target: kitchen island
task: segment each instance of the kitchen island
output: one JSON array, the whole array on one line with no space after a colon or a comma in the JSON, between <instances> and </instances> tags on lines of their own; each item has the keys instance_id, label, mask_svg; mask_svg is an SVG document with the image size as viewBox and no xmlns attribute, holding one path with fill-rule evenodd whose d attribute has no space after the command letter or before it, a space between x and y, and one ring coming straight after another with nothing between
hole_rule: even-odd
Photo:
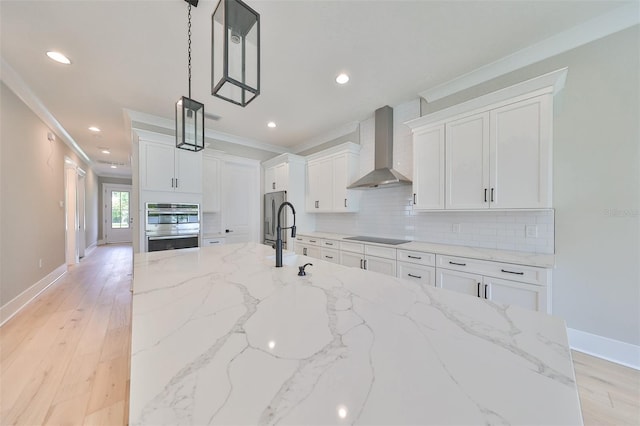
<instances>
[{"instance_id":1,"label":"kitchen island","mask_svg":"<svg viewBox=\"0 0 640 426\"><path fill-rule=\"evenodd\" d=\"M481 424L582 424L581 412L564 322L558 318L514 307L508 307L442 289L427 288L392 277L300 256L285 255L283 268L276 268L271 247L251 243L136 254L134 265L130 415L130 424L219 424L223 425L286 424L304 425L355 424L406 425ZM298 266L310 260L306 276L298 276Z\"/></svg>"}]
</instances>

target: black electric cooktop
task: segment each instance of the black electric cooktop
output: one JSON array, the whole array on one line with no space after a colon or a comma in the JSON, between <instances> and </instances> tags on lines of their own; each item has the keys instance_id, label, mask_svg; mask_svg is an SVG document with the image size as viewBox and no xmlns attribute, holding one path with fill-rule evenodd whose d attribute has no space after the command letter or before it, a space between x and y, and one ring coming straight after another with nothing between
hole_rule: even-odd
<instances>
[{"instance_id":1,"label":"black electric cooktop","mask_svg":"<svg viewBox=\"0 0 640 426\"><path fill-rule=\"evenodd\" d=\"M397 245L410 242L411 241L406 240L394 239L382 238L366 236L355 236L353 237L345 237L344 240L351 240L376 243L392 245Z\"/></svg>"}]
</instances>

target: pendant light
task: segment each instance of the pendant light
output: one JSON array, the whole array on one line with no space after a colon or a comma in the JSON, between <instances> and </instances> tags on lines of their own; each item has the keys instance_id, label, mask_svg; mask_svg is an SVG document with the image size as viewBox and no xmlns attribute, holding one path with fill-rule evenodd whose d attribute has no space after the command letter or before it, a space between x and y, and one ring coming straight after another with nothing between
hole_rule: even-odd
<instances>
[{"instance_id":1,"label":"pendant light","mask_svg":"<svg viewBox=\"0 0 640 426\"><path fill-rule=\"evenodd\" d=\"M178 148L197 152L204 148L204 104L191 99L191 8L193 4L196 8L199 0L184 0L189 3L188 10L188 97L181 97L176 104L176 147Z\"/></svg>"},{"instance_id":2,"label":"pendant light","mask_svg":"<svg viewBox=\"0 0 640 426\"><path fill-rule=\"evenodd\" d=\"M212 16L212 94L225 100L244 107L257 97L260 92L260 15L240 0L220 0Z\"/></svg>"}]
</instances>

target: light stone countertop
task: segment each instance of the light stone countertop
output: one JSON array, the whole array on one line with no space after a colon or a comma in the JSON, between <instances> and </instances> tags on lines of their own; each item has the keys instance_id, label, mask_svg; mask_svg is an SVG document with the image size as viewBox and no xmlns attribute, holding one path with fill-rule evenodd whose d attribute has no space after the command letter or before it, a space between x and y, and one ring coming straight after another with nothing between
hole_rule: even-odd
<instances>
[{"instance_id":1,"label":"light stone countertop","mask_svg":"<svg viewBox=\"0 0 640 426\"><path fill-rule=\"evenodd\" d=\"M454 292L420 285L380 274L289 254L284 256L285 267L275 269L272 248L252 243L136 254L134 264L130 414L130 425L185 424L255 425L260 424L325 425L340 424L386 425L505 424L567 425L583 423L564 321L559 318L514 307L506 307ZM306 277L297 277L297 266L311 259Z\"/></svg>"},{"instance_id":2,"label":"light stone countertop","mask_svg":"<svg viewBox=\"0 0 640 426\"><path fill-rule=\"evenodd\" d=\"M412 241L407 243L396 245L390 245L366 242L365 244L372 244L390 247L398 249L427 252L437 254L463 257L515 264L546 268L553 268L555 265L555 255L493 249L456 245L450 245L424 242ZM352 235L339 234L320 232L300 232L297 234L307 236L326 239L341 240ZM358 242L350 240L348 242Z\"/></svg>"}]
</instances>

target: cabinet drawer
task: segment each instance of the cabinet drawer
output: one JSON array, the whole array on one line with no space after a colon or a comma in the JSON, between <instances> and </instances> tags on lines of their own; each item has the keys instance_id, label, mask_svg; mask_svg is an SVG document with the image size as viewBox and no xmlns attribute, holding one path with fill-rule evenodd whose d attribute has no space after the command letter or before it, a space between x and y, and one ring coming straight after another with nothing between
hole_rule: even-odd
<instances>
[{"instance_id":1,"label":"cabinet drawer","mask_svg":"<svg viewBox=\"0 0 640 426\"><path fill-rule=\"evenodd\" d=\"M296 238L296 242L299 243L310 245L314 245L319 246L321 245L323 240L319 238L311 237L304 235L297 235Z\"/></svg>"},{"instance_id":2,"label":"cabinet drawer","mask_svg":"<svg viewBox=\"0 0 640 426\"><path fill-rule=\"evenodd\" d=\"M431 266L435 266L435 254L429 253L420 252L403 250L397 250L397 260L400 261L422 265Z\"/></svg>"},{"instance_id":3,"label":"cabinet drawer","mask_svg":"<svg viewBox=\"0 0 640 426\"><path fill-rule=\"evenodd\" d=\"M341 241L340 244L340 250L350 252L362 254L364 253L364 244L360 243L357 243Z\"/></svg>"},{"instance_id":4,"label":"cabinet drawer","mask_svg":"<svg viewBox=\"0 0 640 426\"><path fill-rule=\"evenodd\" d=\"M549 280L549 270L542 268L504 263L451 256L437 255L436 260L437 267L480 274L487 276L540 285L546 285Z\"/></svg>"},{"instance_id":5,"label":"cabinet drawer","mask_svg":"<svg viewBox=\"0 0 640 426\"><path fill-rule=\"evenodd\" d=\"M365 245L365 254L370 256L374 256L383 258L395 260L396 258L396 249L394 248L378 246L370 245Z\"/></svg>"},{"instance_id":6,"label":"cabinet drawer","mask_svg":"<svg viewBox=\"0 0 640 426\"><path fill-rule=\"evenodd\" d=\"M202 240L202 245L203 247L210 246L214 246L221 245L225 243L225 238L206 238Z\"/></svg>"},{"instance_id":7,"label":"cabinet drawer","mask_svg":"<svg viewBox=\"0 0 640 426\"><path fill-rule=\"evenodd\" d=\"M332 248L337 250L338 249L340 244L339 242L334 240L330 240L324 239L321 244L324 247Z\"/></svg>"},{"instance_id":8,"label":"cabinet drawer","mask_svg":"<svg viewBox=\"0 0 640 426\"><path fill-rule=\"evenodd\" d=\"M411 263L397 261L397 277L407 280L418 282L425 286L435 287L435 268L431 266L424 266Z\"/></svg>"},{"instance_id":9,"label":"cabinet drawer","mask_svg":"<svg viewBox=\"0 0 640 426\"><path fill-rule=\"evenodd\" d=\"M321 250L321 259L330 262L339 264L340 262L340 254L338 250L326 248L323 247Z\"/></svg>"}]
</instances>

